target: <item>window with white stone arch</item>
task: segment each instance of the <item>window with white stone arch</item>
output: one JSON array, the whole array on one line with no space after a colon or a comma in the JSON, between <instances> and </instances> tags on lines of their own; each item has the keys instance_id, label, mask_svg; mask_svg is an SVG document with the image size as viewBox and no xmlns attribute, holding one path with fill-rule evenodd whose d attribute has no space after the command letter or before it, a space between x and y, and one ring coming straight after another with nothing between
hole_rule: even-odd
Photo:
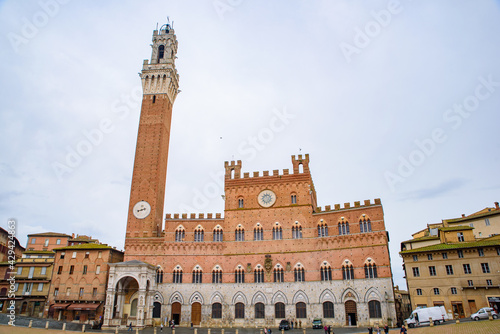
<instances>
[{"instance_id":1,"label":"window with white stone arch","mask_svg":"<svg viewBox=\"0 0 500 334\"><path fill-rule=\"evenodd\" d=\"M258 222L254 228L254 241L259 241L263 240L263 228L261 224L259 223Z\"/></svg>"},{"instance_id":2,"label":"window with white stone arch","mask_svg":"<svg viewBox=\"0 0 500 334\"><path fill-rule=\"evenodd\" d=\"M173 273L173 282L174 284L178 284L182 283L183 271L181 266L179 265L178 265L174 268Z\"/></svg>"},{"instance_id":3,"label":"window with white stone arch","mask_svg":"<svg viewBox=\"0 0 500 334\"><path fill-rule=\"evenodd\" d=\"M185 228L181 225L180 225L176 228L175 235L175 240L176 242L180 242L184 241L185 237Z\"/></svg>"},{"instance_id":4,"label":"window with white stone arch","mask_svg":"<svg viewBox=\"0 0 500 334\"><path fill-rule=\"evenodd\" d=\"M217 265L213 268L212 273L212 283L222 283L222 270L220 266L218 265Z\"/></svg>"},{"instance_id":5,"label":"window with white stone arch","mask_svg":"<svg viewBox=\"0 0 500 334\"><path fill-rule=\"evenodd\" d=\"M255 267L254 272L254 282L257 283L264 283L264 269L262 265L259 264Z\"/></svg>"},{"instance_id":6,"label":"window with white stone arch","mask_svg":"<svg viewBox=\"0 0 500 334\"><path fill-rule=\"evenodd\" d=\"M365 278L377 278L378 276L377 271L377 267L373 259L369 258L365 261L364 268L365 274Z\"/></svg>"},{"instance_id":7,"label":"window with white stone arch","mask_svg":"<svg viewBox=\"0 0 500 334\"><path fill-rule=\"evenodd\" d=\"M344 260L342 267L343 279L344 280L350 280L354 279L354 268L352 264L349 260Z\"/></svg>"},{"instance_id":8,"label":"window with white stone arch","mask_svg":"<svg viewBox=\"0 0 500 334\"><path fill-rule=\"evenodd\" d=\"M203 242L204 240L204 230L202 226L200 225L198 225L195 230L194 233L194 241L197 242Z\"/></svg>"},{"instance_id":9,"label":"window with white stone arch","mask_svg":"<svg viewBox=\"0 0 500 334\"><path fill-rule=\"evenodd\" d=\"M321 219L317 226L318 232L318 237L324 237L328 236L328 226L326 222L322 219Z\"/></svg>"},{"instance_id":10,"label":"window with white stone arch","mask_svg":"<svg viewBox=\"0 0 500 334\"><path fill-rule=\"evenodd\" d=\"M213 233L213 241L216 242L222 242L223 240L223 230L221 226L219 225L218 225L214 228Z\"/></svg>"},{"instance_id":11,"label":"window with white stone arch","mask_svg":"<svg viewBox=\"0 0 500 334\"><path fill-rule=\"evenodd\" d=\"M235 270L235 283L245 283L245 273L244 269L242 265L238 265Z\"/></svg>"},{"instance_id":12,"label":"window with white stone arch","mask_svg":"<svg viewBox=\"0 0 500 334\"><path fill-rule=\"evenodd\" d=\"M330 265L327 261L323 261L320 268L320 273L321 281L331 281L332 279L332 270Z\"/></svg>"},{"instance_id":13,"label":"window with white stone arch","mask_svg":"<svg viewBox=\"0 0 500 334\"><path fill-rule=\"evenodd\" d=\"M297 282L304 282L305 280L305 271L303 266L301 263L297 263L294 268L294 281Z\"/></svg>"},{"instance_id":14,"label":"window with white stone arch","mask_svg":"<svg viewBox=\"0 0 500 334\"><path fill-rule=\"evenodd\" d=\"M302 237L302 228L301 224L297 221L296 220L294 224L292 227L292 239L301 239Z\"/></svg>"},{"instance_id":15,"label":"window with white stone arch","mask_svg":"<svg viewBox=\"0 0 500 334\"><path fill-rule=\"evenodd\" d=\"M283 265L282 267L280 263L276 264L273 271L274 275L274 282L284 282L284 272Z\"/></svg>"},{"instance_id":16,"label":"window with white stone arch","mask_svg":"<svg viewBox=\"0 0 500 334\"><path fill-rule=\"evenodd\" d=\"M283 236L282 228L279 222L275 222L272 229L273 233L273 240L282 240Z\"/></svg>"},{"instance_id":17,"label":"window with white stone arch","mask_svg":"<svg viewBox=\"0 0 500 334\"><path fill-rule=\"evenodd\" d=\"M366 214L362 214L362 215L359 220L360 229L360 233L365 233L372 232L372 228L370 219Z\"/></svg>"}]
</instances>

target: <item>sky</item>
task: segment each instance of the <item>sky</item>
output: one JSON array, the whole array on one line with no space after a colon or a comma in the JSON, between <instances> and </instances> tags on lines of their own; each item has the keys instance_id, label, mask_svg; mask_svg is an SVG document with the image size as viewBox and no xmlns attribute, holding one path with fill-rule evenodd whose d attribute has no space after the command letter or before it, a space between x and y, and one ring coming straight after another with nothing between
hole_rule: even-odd
<instances>
[{"instance_id":1,"label":"sky","mask_svg":"<svg viewBox=\"0 0 500 334\"><path fill-rule=\"evenodd\" d=\"M8 219L17 219L16 235L24 246L27 234L48 231L89 235L123 250L141 98L139 73L144 59L150 59L152 31L170 19L179 43L176 65L180 78L180 92L174 103L164 213L224 213L222 175L224 161L242 160L244 172L292 168L291 155L310 153L310 166L319 206L381 198L389 235L394 283L405 288L399 244L431 223L475 212L500 201L500 144L498 128L500 121L500 1L281 1L215 0L193 1L74 1L63 0L17 1L0 1L0 226L7 228Z\"/></svg>"}]
</instances>

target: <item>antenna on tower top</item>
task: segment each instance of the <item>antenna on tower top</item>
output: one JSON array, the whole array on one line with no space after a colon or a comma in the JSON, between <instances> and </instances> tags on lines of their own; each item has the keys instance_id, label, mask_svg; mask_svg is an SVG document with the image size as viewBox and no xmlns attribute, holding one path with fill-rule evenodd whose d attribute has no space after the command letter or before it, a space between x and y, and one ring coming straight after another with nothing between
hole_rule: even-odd
<instances>
[{"instance_id":1,"label":"antenna on tower top","mask_svg":"<svg viewBox=\"0 0 500 334\"><path fill-rule=\"evenodd\" d=\"M167 18L167 24L170 24L170 21L168 15Z\"/></svg>"},{"instance_id":2,"label":"antenna on tower top","mask_svg":"<svg viewBox=\"0 0 500 334\"><path fill-rule=\"evenodd\" d=\"M156 30L158 30L158 21L156 25Z\"/></svg>"}]
</instances>

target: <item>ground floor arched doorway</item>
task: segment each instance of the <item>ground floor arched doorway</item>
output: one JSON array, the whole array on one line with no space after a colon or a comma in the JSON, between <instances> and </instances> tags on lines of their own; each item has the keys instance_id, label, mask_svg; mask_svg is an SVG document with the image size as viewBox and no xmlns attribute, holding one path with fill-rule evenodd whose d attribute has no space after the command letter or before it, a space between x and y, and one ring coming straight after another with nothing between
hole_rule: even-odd
<instances>
[{"instance_id":1,"label":"ground floor arched doorway","mask_svg":"<svg viewBox=\"0 0 500 334\"><path fill-rule=\"evenodd\" d=\"M345 308L346 322L346 326L356 326L357 324L357 311L356 302L351 300L349 300L345 302Z\"/></svg>"},{"instance_id":2,"label":"ground floor arched doorway","mask_svg":"<svg viewBox=\"0 0 500 334\"><path fill-rule=\"evenodd\" d=\"M193 325L200 325L201 319L201 304L196 302L191 305L191 321Z\"/></svg>"},{"instance_id":3,"label":"ground floor arched doorway","mask_svg":"<svg viewBox=\"0 0 500 334\"><path fill-rule=\"evenodd\" d=\"M154 302L153 313L153 318L161 318L161 303L157 302Z\"/></svg>"},{"instance_id":4,"label":"ground floor arched doorway","mask_svg":"<svg viewBox=\"0 0 500 334\"><path fill-rule=\"evenodd\" d=\"M171 310L172 308L172 319L176 325L178 325L180 324L181 314L181 304L178 302L174 302L176 303L172 303Z\"/></svg>"}]
</instances>

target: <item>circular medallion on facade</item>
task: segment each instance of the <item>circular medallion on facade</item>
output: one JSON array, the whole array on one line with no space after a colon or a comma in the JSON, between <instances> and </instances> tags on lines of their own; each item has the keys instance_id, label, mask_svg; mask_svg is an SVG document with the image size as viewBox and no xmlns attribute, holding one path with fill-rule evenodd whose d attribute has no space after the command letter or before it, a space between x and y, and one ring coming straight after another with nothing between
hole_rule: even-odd
<instances>
[{"instance_id":1,"label":"circular medallion on facade","mask_svg":"<svg viewBox=\"0 0 500 334\"><path fill-rule=\"evenodd\" d=\"M258 204L265 208L270 207L274 204L276 200L276 196L274 192L270 190L264 190L260 192L258 196Z\"/></svg>"},{"instance_id":2,"label":"circular medallion on facade","mask_svg":"<svg viewBox=\"0 0 500 334\"><path fill-rule=\"evenodd\" d=\"M136 203L133 208L133 212L134 216L138 219L143 219L147 217L150 213L151 211L151 207L149 203L145 201L140 201Z\"/></svg>"}]
</instances>

